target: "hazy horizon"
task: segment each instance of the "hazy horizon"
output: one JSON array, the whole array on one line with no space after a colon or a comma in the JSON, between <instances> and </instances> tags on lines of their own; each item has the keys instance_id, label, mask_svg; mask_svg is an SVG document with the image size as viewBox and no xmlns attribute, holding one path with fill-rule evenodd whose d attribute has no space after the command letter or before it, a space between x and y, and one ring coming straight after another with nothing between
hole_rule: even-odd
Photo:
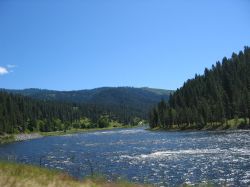
<instances>
[{"instance_id":1,"label":"hazy horizon","mask_svg":"<svg viewBox=\"0 0 250 187\"><path fill-rule=\"evenodd\" d=\"M146 88L159 90L174 91L176 90L165 89L159 88L154 88L145 86L141 87L125 86L101 86L103 87L98 87L86 89L85 88L74 90L62 90L64 89L60 90L51 89L43 88L22 88L18 89L4 88L0 87L0 89L13 90L21 90L36 89L42 90L57 91L63 91L67 92L74 91L91 90L105 88L132 88L141 89Z\"/></svg>"}]
</instances>

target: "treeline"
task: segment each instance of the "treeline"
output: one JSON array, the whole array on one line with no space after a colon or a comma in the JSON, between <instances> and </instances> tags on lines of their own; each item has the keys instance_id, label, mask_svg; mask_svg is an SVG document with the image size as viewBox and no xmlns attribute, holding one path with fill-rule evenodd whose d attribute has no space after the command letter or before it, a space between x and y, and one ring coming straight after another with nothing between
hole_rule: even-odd
<instances>
[{"instance_id":1,"label":"treeline","mask_svg":"<svg viewBox=\"0 0 250 187\"><path fill-rule=\"evenodd\" d=\"M136 123L140 120L131 114L126 116L126 112L117 110L118 111L117 115L111 112L117 108L113 109L89 104L75 104L52 101L44 101L32 99L24 96L13 94L7 93L3 91L0 91L0 133L11 133L39 131L47 132L52 131L66 130L72 127L77 128L101 128L106 127L110 125L110 123L117 124L128 124L128 123L136 125Z\"/></svg>"},{"instance_id":2,"label":"treeline","mask_svg":"<svg viewBox=\"0 0 250 187\"><path fill-rule=\"evenodd\" d=\"M244 51L241 51L237 54L233 53L231 58L223 57L222 62L218 62L209 69L205 68L204 75L195 75L195 78L187 81L183 86L170 96L168 103L162 100L150 113L149 118L151 128L159 127L164 128L171 128L174 126L178 126L178 128L184 128L190 126L200 129L207 125L220 125L227 124L229 119L235 119L235 121L241 118L245 121L240 125L243 127L250 127L247 124L250 117L250 48L245 46Z\"/></svg>"},{"instance_id":3,"label":"treeline","mask_svg":"<svg viewBox=\"0 0 250 187\"><path fill-rule=\"evenodd\" d=\"M47 101L54 101L68 103L84 104L88 108L97 108L98 110L110 112L115 115L121 120L125 123L130 123L132 119L136 116L142 119L146 119L149 110L163 98L167 100L171 91L158 89L146 88L120 87L104 87L88 90L64 91L47 90L41 89L37 89L11 90L2 90L11 93L19 94L25 96L38 100Z\"/></svg>"}]
</instances>

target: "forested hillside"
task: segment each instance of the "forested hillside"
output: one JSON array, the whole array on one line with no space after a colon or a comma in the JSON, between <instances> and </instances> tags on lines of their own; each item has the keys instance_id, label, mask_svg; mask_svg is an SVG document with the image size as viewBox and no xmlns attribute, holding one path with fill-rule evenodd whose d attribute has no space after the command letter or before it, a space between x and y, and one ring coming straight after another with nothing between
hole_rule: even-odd
<instances>
[{"instance_id":1,"label":"forested hillside","mask_svg":"<svg viewBox=\"0 0 250 187\"><path fill-rule=\"evenodd\" d=\"M151 104L157 102L162 98L164 99L168 99L169 95L174 92L170 90L157 89L144 87L143 88L123 87L103 87L87 90L65 91L60 91L41 89L35 89L35 88L20 90L3 90L12 93L17 93L26 96L41 100L47 100L60 101L74 103L87 103L114 104L118 104L122 102L129 100L134 101L130 103L137 106L139 102L140 103L147 103Z\"/></svg>"},{"instance_id":2,"label":"forested hillside","mask_svg":"<svg viewBox=\"0 0 250 187\"><path fill-rule=\"evenodd\" d=\"M15 94L12 94L1 91L0 94L0 133L11 133L40 131L42 132L59 131L66 130L72 127L77 128L100 128L107 127L112 122L127 124L130 123L130 124L134 123L134 120L137 119L137 123L140 118L136 118L135 114L128 111L123 111L124 113L120 112L119 108L115 108L115 107L111 109L90 104L78 104L66 103L55 101L44 101L32 99L27 97Z\"/></svg>"},{"instance_id":3,"label":"forested hillside","mask_svg":"<svg viewBox=\"0 0 250 187\"><path fill-rule=\"evenodd\" d=\"M237 54L233 53L231 58L223 57L222 62L218 62L209 69L206 68L203 75L197 75L192 79L185 82L183 86L172 95L167 103L162 100L150 113L150 124L151 128L157 127L166 128L171 128L177 124L179 128L191 126L200 129L208 124L217 126L223 124L227 125L228 121L233 119L237 122L240 118L244 120L240 126L246 128L250 127L247 124L250 117L250 48L245 46L244 51L241 51Z\"/></svg>"},{"instance_id":4,"label":"forested hillside","mask_svg":"<svg viewBox=\"0 0 250 187\"><path fill-rule=\"evenodd\" d=\"M35 99L44 100L57 101L61 101L71 103L80 103L102 105L120 105L126 102L126 106L133 108L145 108L147 109L162 99L168 99L169 95L174 92L169 90L148 88L144 87L145 88L121 87L104 87L100 88L92 89L88 90L66 91L59 91L39 89L10 90L4 90L11 93L17 93L22 95L31 97Z\"/></svg>"},{"instance_id":5,"label":"forested hillside","mask_svg":"<svg viewBox=\"0 0 250 187\"><path fill-rule=\"evenodd\" d=\"M111 122L117 122L123 124L135 124L139 121L147 118L147 111L162 98L168 99L168 92L164 90L159 90L155 93L151 90L132 88L120 87L122 88L102 88L91 90L74 91L66 92L34 89L20 90L8 90L9 94L4 90L0 91L0 132L5 132L9 133L31 131L50 131L65 130L71 127L80 128L85 128L106 127Z\"/></svg>"},{"instance_id":6,"label":"forested hillside","mask_svg":"<svg viewBox=\"0 0 250 187\"><path fill-rule=\"evenodd\" d=\"M102 110L110 112L114 114L121 120L125 123L128 123L133 117L137 117L145 119L147 118L148 112L150 109L162 99L168 100L169 95L172 91L158 89L146 88L119 87L118 87L103 87L89 90L69 91L59 91L36 89L14 90L4 90L12 93L16 93L36 99L44 101L55 101L85 105L90 106L95 106L102 109Z\"/></svg>"}]
</instances>

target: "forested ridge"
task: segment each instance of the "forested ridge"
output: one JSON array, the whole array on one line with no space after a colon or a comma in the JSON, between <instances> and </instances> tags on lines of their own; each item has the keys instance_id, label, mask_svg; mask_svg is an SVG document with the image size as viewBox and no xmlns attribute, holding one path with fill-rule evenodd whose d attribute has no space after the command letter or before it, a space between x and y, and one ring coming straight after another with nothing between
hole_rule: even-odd
<instances>
[{"instance_id":1,"label":"forested ridge","mask_svg":"<svg viewBox=\"0 0 250 187\"><path fill-rule=\"evenodd\" d=\"M84 124L85 125L90 125L86 123L87 117L93 120L93 123L98 121L98 120L103 113L102 109L98 108L94 106L77 106L72 104L59 102L49 101L41 101L29 98L24 96L13 94L7 93L1 90L0 95L0 132L5 133L14 133L30 131L40 131L45 132L61 130L66 130L71 127L75 126L85 128ZM83 123L81 119L85 119ZM113 118L110 115L109 118ZM91 128L95 126L91 126Z\"/></svg>"},{"instance_id":2,"label":"forested ridge","mask_svg":"<svg viewBox=\"0 0 250 187\"><path fill-rule=\"evenodd\" d=\"M147 118L147 109L160 100L160 98L168 98L168 91L151 89L145 88L141 89L135 88L122 87L120 88L100 88L92 90L72 91L67 92L35 89L19 90L6 90L2 89L0 92L0 132L5 133L11 133L40 131L45 132L66 130L72 127L77 128L100 128L109 126L111 124L136 125L142 120Z\"/></svg>"},{"instance_id":3,"label":"forested ridge","mask_svg":"<svg viewBox=\"0 0 250 187\"><path fill-rule=\"evenodd\" d=\"M74 103L77 105L81 105L92 108L94 106L102 109L100 110L111 112L117 116L121 120L125 123L129 123L133 117L138 117L142 119L147 119L147 115L149 110L163 98L167 100L171 92L173 91L148 88L119 87L103 87L87 90L65 91L61 91L38 89L10 90L3 90L11 93L20 94L26 96L36 99L44 101L55 101L67 103Z\"/></svg>"},{"instance_id":4,"label":"forested ridge","mask_svg":"<svg viewBox=\"0 0 250 187\"><path fill-rule=\"evenodd\" d=\"M186 81L183 86L170 96L168 103L163 100L155 107L151 111L149 117L151 128L159 127L164 128L172 128L177 126L179 128L186 128L191 127L201 129L208 125L217 127L223 125L229 125L228 121L233 119L237 124L240 121L239 127L244 128L249 128L250 110L250 48L246 46L242 52L241 50L238 54L233 53L231 58L224 57L221 62L216 62L210 70L206 68L203 75L195 75L195 78Z\"/></svg>"},{"instance_id":5,"label":"forested ridge","mask_svg":"<svg viewBox=\"0 0 250 187\"><path fill-rule=\"evenodd\" d=\"M0 132L5 133L31 132L36 131L46 132L66 130L72 127L77 128L99 128L108 127L110 122L114 122L124 124L130 124L132 125L139 122L141 118L136 117L136 113L130 112L125 109L117 108L114 106L110 108L103 106L91 104L78 104L66 103L55 101L46 101L38 100L16 94L12 94L1 91L0 94Z\"/></svg>"},{"instance_id":6,"label":"forested ridge","mask_svg":"<svg viewBox=\"0 0 250 187\"><path fill-rule=\"evenodd\" d=\"M11 93L19 94L30 97L35 99L51 101L59 101L71 103L86 103L90 104L91 103L103 105L115 105L123 103L126 101L126 105L133 107L138 107L138 105L145 105L141 108L147 107L160 101L161 98L168 99L170 93L174 92L170 90L157 89L144 87L143 88L125 87L102 87L98 88L86 90L64 91L49 90L43 89L39 89L33 88L20 90L8 89L2 89L5 91Z\"/></svg>"}]
</instances>

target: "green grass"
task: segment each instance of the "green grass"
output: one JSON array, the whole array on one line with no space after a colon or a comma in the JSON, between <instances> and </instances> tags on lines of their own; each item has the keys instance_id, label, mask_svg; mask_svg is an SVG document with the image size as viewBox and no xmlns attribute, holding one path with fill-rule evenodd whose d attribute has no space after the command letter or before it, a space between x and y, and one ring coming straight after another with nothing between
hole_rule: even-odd
<instances>
[{"instance_id":1,"label":"green grass","mask_svg":"<svg viewBox=\"0 0 250 187\"><path fill-rule=\"evenodd\" d=\"M38 133L42 135L43 136L56 136L70 134L78 133L89 132L99 131L104 130L108 130L118 128L132 128L132 126L127 125L125 126L121 125L117 125L115 126L111 126L103 128L92 128L78 129L72 128L66 131L67 132L63 131L59 131L45 132L40 132Z\"/></svg>"},{"instance_id":2,"label":"green grass","mask_svg":"<svg viewBox=\"0 0 250 187\"><path fill-rule=\"evenodd\" d=\"M186 125L188 124L180 125L181 126L174 125L170 128L165 129L167 128L156 127L152 129L148 129L154 131L178 131L187 130L185 131L192 130L229 130L246 129L250 129L249 123L249 119L240 118L236 118L234 119L226 120L226 121L222 123L220 122L206 123L208 124L201 128L198 128L197 124L192 124Z\"/></svg>"},{"instance_id":3,"label":"green grass","mask_svg":"<svg viewBox=\"0 0 250 187\"><path fill-rule=\"evenodd\" d=\"M111 129L114 127L109 127L105 128L98 128L82 129L77 129L73 128L65 131L59 131L43 132L39 132L39 134L41 134L43 136L56 136L70 134L85 132L89 132L93 131L104 130Z\"/></svg>"},{"instance_id":4,"label":"green grass","mask_svg":"<svg viewBox=\"0 0 250 187\"><path fill-rule=\"evenodd\" d=\"M9 187L43 187L47 186L52 187L100 187L116 187L114 186L121 187L137 187L150 186L148 185L133 184L127 181L122 181L108 182L103 176L98 176L88 177L82 180L77 180L73 178L66 173L60 171L54 170L50 170L45 168L41 168L36 166L20 164L0 161L0 186Z\"/></svg>"},{"instance_id":5,"label":"green grass","mask_svg":"<svg viewBox=\"0 0 250 187\"><path fill-rule=\"evenodd\" d=\"M242 118L236 118L234 119L226 120L226 121L222 123L220 122L208 123L204 128L203 126L203 130L231 130L242 129L249 128L248 125L249 127L248 122L249 124L249 119L246 120Z\"/></svg>"},{"instance_id":6,"label":"green grass","mask_svg":"<svg viewBox=\"0 0 250 187\"><path fill-rule=\"evenodd\" d=\"M23 164L0 161L0 186L3 187L149 187L153 185L145 184L138 184L132 183L124 179L119 179L113 182L109 182L103 175L95 175L91 177L87 177L81 180L75 179L66 173L61 171L48 169L47 168L43 168L36 166ZM187 187L191 186L200 187L210 187L217 186L212 183L206 182L208 183L202 183L193 185L185 184L179 186L181 187ZM226 185L221 186L227 186Z\"/></svg>"}]
</instances>

